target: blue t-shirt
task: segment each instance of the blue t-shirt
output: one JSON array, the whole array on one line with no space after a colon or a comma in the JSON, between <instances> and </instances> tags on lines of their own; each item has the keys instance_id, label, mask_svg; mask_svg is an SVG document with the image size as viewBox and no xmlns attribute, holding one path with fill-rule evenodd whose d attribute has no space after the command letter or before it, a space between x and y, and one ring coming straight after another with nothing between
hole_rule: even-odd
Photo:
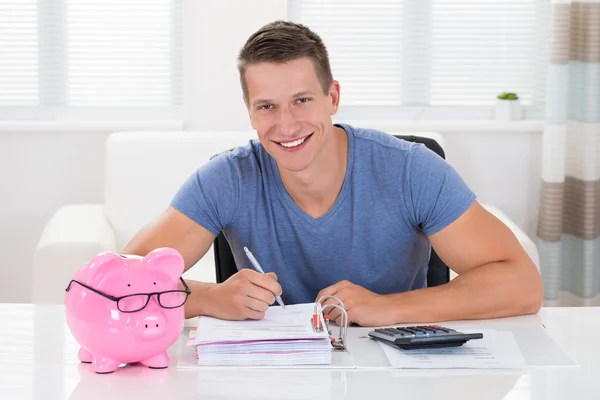
<instances>
[{"instance_id":1,"label":"blue t-shirt","mask_svg":"<svg viewBox=\"0 0 600 400\"><path fill-rule=\"evenodd\" d=\"M381 131L357 128L344 124L338 124L346 131L348 138L348 157L346 174L340 194L332 207L325 215L315 219L306 213L292 200L283 184L275 161L257 140L219 155L198 169L184 184L172 200L172 206L214 234L223 231L231 247L238 269L252 267L243 250L244 245L251 250L266 272L275 272L283 289L282 299L286 304L313 302L320 290L342 280L348 280L378 294L392 294L425 287L430 251L428 236L438 232L459 217L475 201L475 195L447 162L423 145L401 140Z\"/></svg>"}]
</instances>

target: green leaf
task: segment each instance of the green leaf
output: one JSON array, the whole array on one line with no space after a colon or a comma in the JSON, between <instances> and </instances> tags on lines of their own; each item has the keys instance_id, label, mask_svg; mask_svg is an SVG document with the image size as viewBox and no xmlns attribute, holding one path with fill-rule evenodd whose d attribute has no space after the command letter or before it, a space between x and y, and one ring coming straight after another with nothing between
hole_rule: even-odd
<instances>
[{"instance_id":1,"label":"green leaf","mask_svg":"<svg viewBox=\"0 0 600 400\"><path fill-rule=\"evenodd\" d=\"M518 100L519 98L516 93L508 92L503 92L497 96L498 99L505 100Z\"/></svg>"}]
</instances>

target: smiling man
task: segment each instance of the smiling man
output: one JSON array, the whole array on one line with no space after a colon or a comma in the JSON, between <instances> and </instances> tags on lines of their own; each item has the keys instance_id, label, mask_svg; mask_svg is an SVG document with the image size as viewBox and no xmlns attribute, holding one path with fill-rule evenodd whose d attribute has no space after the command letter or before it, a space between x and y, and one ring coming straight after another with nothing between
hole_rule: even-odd
<instances>
[{"instance_id":1,"label":"smiling man","mask_svg":"<svg viewBox=\"0 0 600 400\"><path fill-rule=\"evenodd\" d=\"M278 20L261 28L249 38L239 53L238 64L245 105L258 139L216 157L189 177L166 210L134 237L123 252L141 254L166 245L182 252L188 269L204 256L217 235L223 231L233 251L237 266L250 266L242 250L246 245L269 273L264 275L246 267L222 284L188 282L193 293L186 305L187 316L208 315L226 319L259 319L280 293L285 303L313 302L322 295L334 295L344 302L351 321L366 326L508 316L538 312L542 299L542 285L539 273L510 230L478 204L473 192L444 160L421 145L402 141L384 132L331 122L340 102L340 83L333 79L326 49L319 36L304 26ZM460 275L448 284L426 289L427 268L431 246L448 266Z\"/></svg>"}]
</instances>

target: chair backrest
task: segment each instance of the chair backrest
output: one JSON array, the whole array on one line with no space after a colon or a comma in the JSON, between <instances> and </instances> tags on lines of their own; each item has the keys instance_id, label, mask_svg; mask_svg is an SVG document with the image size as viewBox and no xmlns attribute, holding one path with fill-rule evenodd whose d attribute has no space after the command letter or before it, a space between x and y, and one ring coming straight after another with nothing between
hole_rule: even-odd
<instances>
[{"instance_id":1,"label":"chair backrest","mask_svg":"<svg viewBox=\"0 0 600 400\"><path fill-rule=\"evenodd\" d=\"M213 246L214 252L216 283L222 283L238 271L231 249L222 231L215 240ZM448 267L439 257L432 247L430 258L428 265L427 282L428 287L438 286L449 282L450 278L450 272ZM393 135L396 137L403 140L424 144L429 149L433 151L441 157L445 159L445 154L441 145L433 137L425 137L413 135Z\"/></svg>"}]
</instances>

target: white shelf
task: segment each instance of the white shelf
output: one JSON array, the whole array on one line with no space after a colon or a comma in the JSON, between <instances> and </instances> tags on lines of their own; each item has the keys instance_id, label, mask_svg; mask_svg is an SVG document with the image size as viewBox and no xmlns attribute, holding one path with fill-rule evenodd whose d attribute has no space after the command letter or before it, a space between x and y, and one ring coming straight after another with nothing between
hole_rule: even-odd
<instances>
[{"instance_id":1,"label":"white shelf","mask_svg":"<svg viewBox=\"0 0 600 400\"><path fill-rule=\"evenodd\" d=\"M0 121L0 134L5 133L32 132L46 132L50 133L57 132L63 133L74 132L111 132L123 130L183 130L183 121L178 120L134 121L104 121L82 120L80 121Z\"/></svg>"}]
</instances>

